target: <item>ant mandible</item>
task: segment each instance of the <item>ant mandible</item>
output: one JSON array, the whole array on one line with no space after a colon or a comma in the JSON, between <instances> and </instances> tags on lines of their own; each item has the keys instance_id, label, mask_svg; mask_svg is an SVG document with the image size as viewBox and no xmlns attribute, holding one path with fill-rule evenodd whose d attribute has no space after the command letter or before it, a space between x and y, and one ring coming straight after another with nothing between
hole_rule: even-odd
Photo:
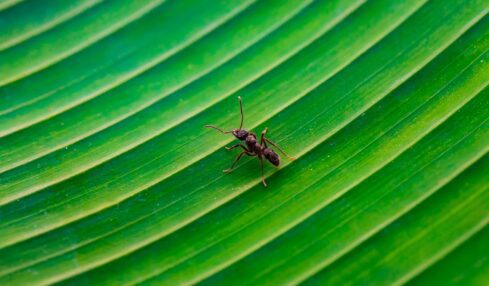
<instances>
[{"instance_id":1,"label":"ant mandible","mask_svg":"<svg viewBox=\"0 0 489 286\"><path fill-rule=\"evenodd\" d=\"M228 150L232 150L239 147L244 150L238 155L229 169L224 170L225 173L229 173L233 171L236 164L241 159L243 155L251 156L255 156L260 160L261 170L261 179L264 186L267 186L264 176L264 170L263 157L267 159L272 164L277 167L280 165L280 157L275 151L268 147L267 143L268 143L276 148L284 155L290 159L296 159L286 154L283 150L265 136L269 128L264 129L261 134L260 144L257 143L257 137L255 133L243 129L244 117L241 97L238 97L240 107L241 119L240 128L229 131L225 131L213 125L205 125L205 127L215 129L224 134L232 134L239 140L245 142L246 146L240 143L230 147L224 147Z\"/></svg>"}]
</instances>

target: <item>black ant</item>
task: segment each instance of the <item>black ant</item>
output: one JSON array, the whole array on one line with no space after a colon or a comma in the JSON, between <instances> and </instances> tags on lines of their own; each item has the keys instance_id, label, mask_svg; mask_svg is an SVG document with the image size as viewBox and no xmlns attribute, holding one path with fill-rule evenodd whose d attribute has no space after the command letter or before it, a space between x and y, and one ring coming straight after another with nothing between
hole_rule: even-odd
<instances>
[{"instance_id":1,"label":"black ant","mask_svg":"<svg viewBox=\"0 0 489 286\"><path fill-rule=\"evenodd\" d=\"M241 97L237 97L240 105L241 119L240 128L229 131L224 131L217 127L212 125L205 125L205 127L215 129L224 134L232 134L239 140L245 142L246 146L240 143L237 144L231 147L224 147L228 150L232 150L236 148L241 147L243 150L236 158L230 168L223 171L223 172L228 173L232 172L234 167L243 155L252 156L256 156L260 160L261 168L261 176L263 185L266 187L267 185L264 178L264 171L263 156L272 164L277 167L280 163L280 156L267 146L268 143L276 148L288 158L293 160L294 158L289 156L279 147L269 139L265 137L268 130L268 128L264 129L261 134L260 144L257 143L257 137L255 133L242 129L244 120L243 110Z\"/></svg>"}]
</instances>

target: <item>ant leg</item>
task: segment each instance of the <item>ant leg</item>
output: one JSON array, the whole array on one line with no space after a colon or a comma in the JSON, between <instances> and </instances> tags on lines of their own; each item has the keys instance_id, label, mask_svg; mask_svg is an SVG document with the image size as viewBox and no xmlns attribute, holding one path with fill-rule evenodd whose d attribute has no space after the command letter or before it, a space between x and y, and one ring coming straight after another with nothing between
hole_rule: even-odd
<instances>
[{"instance_id":1,"label":"ant leg","mask_svg":"<svg viewBox=\"0 0 489 286\"><path fill-rule=\"evenodd\" d=\"M268 128L264 128L266 129L262 131L261 138L261 145L264 145L267 149L268 147L266 143L268 142L269 143L280 151L283 155L292 160L294 160L297 158L292 157L287 154L276 144L269 139L265 137L268 130Z\"/></svg>"},{"instance_id":2,"label":"ant leg","mask_svg":"<svg viewBox=\"0 0 489 286\"><path fill-rule=\"evenodd\" d=\"M279 147L277 145L267 138L264 139L264 140L269 143L276 148L284 155L290 159L293 160L297 159L296 158L292 157L287 154Z\"/></svg>"},{"instance_id":3,"label":"ant leg","mask_svg":"<svg viewBox=\"0 0 489 286\"><path fill-rule=\"evenodd\" d=\"M261 168L261 179L264 186L264 187L268 187L267 186L264 176L264 167L263 158L261 157L259 157Z\"/></svg>"},{"instance_id":4,"label":"ant leg","mask_svg":"<svg viewBox=\"0 0 489 286\"><path fill-rule=\"evenodd\" d=\"M236 145L229 147L225 147L225 149L229 151L234 149L238 147L241 147L244 151L248 151L249 153L249 151L244 145L240 144L236 144Z\"/></svg>"},{"instance_id":5,"label":"ant leg","mask_svg":"<svg viewBox=\"0 0 489 286\"><path fill-rule=\"evenodd\" d=\"M222 171L225 173L229 173L233 171L234 167L241 158L242 156L246 154L248 156L253 156L253 154L247 151L242 151L236 158L233 162L232 166L228 169Z\"/></svg>"},{"instance_id":6,"label":"ant leg","mask_svg":"<svg viewBox=\"0 0 489 286\"><path fill-rule=\"evenodd\" d=\"M268 130L268 127L266 128L262 131L261 136L260 145L267 147L266 140L266 138L265 137Z\"/></svg>"}]
</instances>

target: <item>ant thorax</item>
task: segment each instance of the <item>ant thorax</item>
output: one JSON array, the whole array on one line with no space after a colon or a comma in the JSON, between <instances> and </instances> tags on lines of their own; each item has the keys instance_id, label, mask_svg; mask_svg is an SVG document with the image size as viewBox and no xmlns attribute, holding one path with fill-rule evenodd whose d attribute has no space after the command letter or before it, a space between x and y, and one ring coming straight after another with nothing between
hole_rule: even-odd
<instances>
[{"instance_id":1,"label":"ant thorax","mask_svg":"<svg viewBox=\"0 0 489 286\"><path fill-rule=\"evenodd\" d=\"M250 146L254 146L257 142L257 138L255 134L250 132L246 138L245 141L246 144Z\"/></svg>"},{"instance_id":2,"label":"ant thorax","mask_svg":"<svg viewBox=\"0 0 489 286\"><path fill-rule=\"evenodd\" d=\"M248 148L256 154L262 153L261 152L261 148L260 144L257 143L257 138L255 134L251 132L250 132L247 137L246 136L245 142Z\"/></svg>"}]
</instances>

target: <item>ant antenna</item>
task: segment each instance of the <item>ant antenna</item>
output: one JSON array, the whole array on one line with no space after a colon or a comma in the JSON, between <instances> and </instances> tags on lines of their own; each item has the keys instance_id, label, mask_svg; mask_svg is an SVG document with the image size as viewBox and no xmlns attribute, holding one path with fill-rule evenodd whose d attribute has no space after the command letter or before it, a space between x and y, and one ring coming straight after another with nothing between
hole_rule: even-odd
<instances>
[{"instance_id":1,"label":"ant antenna","mask_svg":"<svg viewBox=\"0 0 489 286\"><path fill-rule=\"evenodd\" d=\"M240 105L241 121L240 125L239 130L241 130L243 125L244 119L242 103L242 100L240 96L238 96L239 103ZM228 134L234 132L232 131L224 131L221 129L215 126L211 125L205 125L204 127L208 128L212 128L215 129L224 134Z\"/></svg>"},{"instance_id":2,"label":"ant antenna","mask_svg":"<svg viewBox=\"0 0 489 286\"><path fill-rule=\"evenodd\" d=\"M243 125L244 119L243 109L242 104L242 100L240 96L238 96L239 105L240 105L241 121L239 129L241 130Z\"/></svg>"},{"instance_id":3,"label":"ant antenna","mask_svg":"<svg viewBox=\"0 0 489 286\"><path fill-rule=\"evenodd\" d=\"M224 134L228 134L233 132L231 131L224 131L221 129L215 126L211 125L205 125L204 127L208 128L212 128L215 129Z\"/></svg>"}]
</instances>

